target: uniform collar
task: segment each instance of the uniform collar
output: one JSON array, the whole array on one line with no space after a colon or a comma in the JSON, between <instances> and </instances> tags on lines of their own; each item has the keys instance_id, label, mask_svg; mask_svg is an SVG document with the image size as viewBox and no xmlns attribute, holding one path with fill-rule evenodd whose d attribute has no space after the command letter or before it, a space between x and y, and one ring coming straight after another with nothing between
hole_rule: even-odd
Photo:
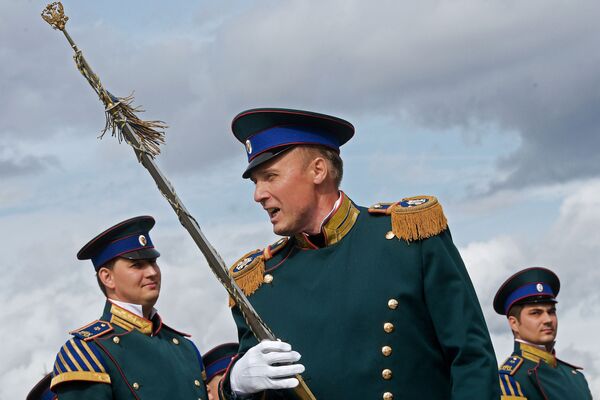
<instances>
[{"instance_id":1,"label":"uniform collar","mask_svg":"<svg viewBox=\"0 0 600 400\"><path fill-rule=\"evenodd\" d=\"M360 212L357 208L344 192L340 191L340 195L333 208L325 218L321 225L321 232L317 235L309 235L305 233L294 234L294 237L298 246L302 248L311 249L316 249L320 247L326 247L334 244L338 242L349 233L351 229L354 225Z\"/></svg>"},{"instance_id":2,"label":"uniform collar","mask_svg":"<svg viewBox=\"0 0 600 400\"><path fill-rule=\"evenodd\" d=\"M135 329L146 335L151 335L156 334L162 325L162 321L154 308L152 312L152 320L144 318L141 313L141 306L107 299L103 315L103 319L128 331ZM152 329L156 326L156 330Z\"/></svg>"},{"instance_id":3,"label":"uniform collar","mask_svg":"<svg viewBox=\"0 0 600 400\"><path fill-rule=\"evenodd\" d=\"M515 353L520 354L523 358L527 359L536 363L543 361L547 364L555 368L557 365L557 361L555 356L553 352L549 352L543 349L536 345L522 341L515 341Z\"/></svg>"}]
</instances>

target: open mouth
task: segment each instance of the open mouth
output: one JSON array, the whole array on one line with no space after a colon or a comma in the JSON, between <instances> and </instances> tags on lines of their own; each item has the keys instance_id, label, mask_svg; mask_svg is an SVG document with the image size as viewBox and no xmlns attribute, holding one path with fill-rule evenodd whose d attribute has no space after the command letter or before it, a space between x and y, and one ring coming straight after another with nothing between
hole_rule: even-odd
<instances>
[{"instance_id":1,"label":"open mouth","mask_svg":"<svg viewBox=\"0 0 600 400\"><path fill-rule=\"evenodd\" d=\"M280 209L275 207L271 208L267 208L266 211L267 211L270 218L273 219L280 211Z\"/></svg>"}]
</instances>

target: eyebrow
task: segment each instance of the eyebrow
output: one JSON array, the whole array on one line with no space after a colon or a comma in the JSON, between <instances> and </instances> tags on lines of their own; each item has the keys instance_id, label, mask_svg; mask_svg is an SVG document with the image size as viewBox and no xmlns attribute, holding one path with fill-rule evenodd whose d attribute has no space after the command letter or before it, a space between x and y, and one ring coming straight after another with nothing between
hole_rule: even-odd
<instances>
[{"instance_id":1,"label":"eyebrow","mask_svg":"<svg viewBox=\"0 0 600 400\"><path fill-rule=\"evenodd\" d=\"M534 311L551 311L556 310L556 308L555 306L547 307L541 306L538 306L529 308L528 309L529 312Z\"/></svg>"}]
</instances>

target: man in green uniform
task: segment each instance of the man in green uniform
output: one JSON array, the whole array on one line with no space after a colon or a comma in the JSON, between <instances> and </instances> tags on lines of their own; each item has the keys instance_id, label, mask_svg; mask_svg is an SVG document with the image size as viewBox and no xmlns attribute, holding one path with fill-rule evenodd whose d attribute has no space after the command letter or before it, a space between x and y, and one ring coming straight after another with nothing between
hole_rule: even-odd
<instances>
[{"instance_id":1,"label":"man in green uniform","mask_svg":"<svg viewBox=\"0 0 600 400\"><path fill-rule=\"evenodd\" d=\"M221 398L293 398L288 391L299 383L292 375L305 371L303 378L317 399L408 399L449 400L498 399L497 366L488 331L472 284L458 252L453 244L441 206L434 196L417 196L390 203L378 203L367 209L357 205L339 188L342 175L342 163L338 148L353 136L355 128L349 123L336 117L304 111L280 109L256 109L241 113L233 121L233 134L245 145L250 163L243 175L255 184L254 198L267 212L275 233L285 237L265 249L250 252L233 265L230 272L264 321L283 342L265 340L258 345L236 306L231 309L238 328L240 348L220 387Z\"/></svg>"},{"instance_id":2,"label":"man in green uniform","mask_svg":"<svg viewBox=\"0 0 600 400\"><path fill-rule=\"evenodd\" d=\"M499 374L502 400L566 400L588 400L592 398L587 382L579 367L574 366L556 358L554 348L558 323L556 311L556 300L560 287L560 282L556 274L545 268L535 267L522 270L507 279L497 292L493 304L495 311L502 315L506 315L515 340L513 353L499 369Z\"/></svg>"},{"instance_id":3,"label":"man in green uniform","mask_svg":"<svg viewBox=\"0 0 600 400\"><path fill-rule=\"evenodd\" d=\"M61 400L78 399L207 399L201 356L193 343L183 334L165 325L153 307L159 296L161 284L161 273L156 261L160 254L154 248L149 233L155 222L151 216L142 216L126 220L101 233L84 246L76 256L80 259L91 259L96 271L98 282L107 299L102 318L71 332L72 338L67 341L58 352L52 375L51 388Z\"/></svg>"}]
</instances>

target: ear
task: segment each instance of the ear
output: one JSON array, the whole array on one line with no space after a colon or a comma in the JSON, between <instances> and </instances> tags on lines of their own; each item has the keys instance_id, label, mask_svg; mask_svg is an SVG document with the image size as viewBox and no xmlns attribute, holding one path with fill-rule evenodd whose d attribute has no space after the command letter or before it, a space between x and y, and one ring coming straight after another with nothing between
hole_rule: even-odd
<instances>
[{"instance_id":1,"label":"ear","mask_svg":"<svg viewBox=\"0 0 600 400\"><path fill-rule=\"evenodd\" d=\"M107 289L114 289L115 287L114 277L112 269L104 268L103 266L97 273L100 280Z\"/></svg>"},{"instance_id":2,"label":"ear","mask_svg":"<svg viewBox=\"0 0 600 400\"><path fill-rule=\"evenodd\" d=\"M508 322L510 327L513 332L513 333L518 334L519 332L520 323L516 317L514 316L508 316Z\"/></svg>"},{"instance_id":3,"label":"ear","mask_svg":"<svg viewBox=\"0 0 600 400\"><path fill-rule=\"evenodd\" d=\"M328 175L329 171L329 166L326 160L321 157L316 157L312 162L311 166L313 174L313 183L317 185L323 183L326 179Z\"/></svg>"}]
</instances>

